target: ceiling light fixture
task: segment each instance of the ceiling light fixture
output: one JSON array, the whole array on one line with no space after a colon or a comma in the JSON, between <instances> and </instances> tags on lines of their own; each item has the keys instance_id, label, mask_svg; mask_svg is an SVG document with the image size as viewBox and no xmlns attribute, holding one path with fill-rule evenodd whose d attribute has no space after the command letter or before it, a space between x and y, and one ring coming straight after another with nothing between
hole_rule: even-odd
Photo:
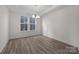
<instances>
[{"instance_id":1,"label":"ceiling light fixture","mask_svg":"<svg viewBox=\"0 0 79 59\"><path fill-rule=\"evenodd\" d=\"M33 13L32 18L36 18L37 19L41 17L37 14L39 12L39 8L37 11L38 12L34 14ZM39 5L34 5L36 7ZM35 10L35 12L36 12L36 11Z\"/></svg>"},{"instance_id":2,"label":"ceiling light fixture","mask_svg":"<svg viewBox=\"0 0 79 59\"><path fill-rule=\"evenodd\" d=\"M33 18L39 18L41 17L37 14L33 14L32 17Z\"/></svg>"}]
</instances>

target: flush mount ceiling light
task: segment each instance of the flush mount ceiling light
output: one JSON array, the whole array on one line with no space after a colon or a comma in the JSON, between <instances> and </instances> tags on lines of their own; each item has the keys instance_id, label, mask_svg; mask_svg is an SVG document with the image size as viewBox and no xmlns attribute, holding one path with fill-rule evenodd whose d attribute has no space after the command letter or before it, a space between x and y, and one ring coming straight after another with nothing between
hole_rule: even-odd
<instances>
[{"instance_id":1,"label":"flush mount ceiling light","mask_svg":"<svg viewBox=\"0 0 79 59\"><path fill-rule=\"evenodd\" d=\"M37 11L35 11L35 12L32 16L32 18L36 18L37 19L41 17L38 15L39 9L39 7ZM37 8L38 5L33 5Z\"/></svg>"}]
</instances>

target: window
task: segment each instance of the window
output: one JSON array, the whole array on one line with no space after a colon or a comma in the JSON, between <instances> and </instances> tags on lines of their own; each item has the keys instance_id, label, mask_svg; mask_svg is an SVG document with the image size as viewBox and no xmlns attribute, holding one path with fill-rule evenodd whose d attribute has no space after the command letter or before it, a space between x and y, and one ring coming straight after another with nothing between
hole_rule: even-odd
<instances>
[{"instance_id":1,"label":"window","mask_svg":"<svg viewBox=\"0 0 79 59\"><path fill-rule=\"evenodd\" d=\"M21 31L27 31L28 29L28 18L25 16L21 16Z\"/></svg>"},{"instance_id":2,"label":"window","mask_svg":"<svg viewBox=\"0 0 79 59\"><path fill-rule=\"evenodd\" d=\"M23 16L21 16L21 25L20 23L21 27L21 31L34 30L35 30L35 19L31 17Z\"/></svg>"},{"instance_id":3,"label":"window","mask_svg":"<svg viewBox=\"0 0 79 59\"><path fill-rule=\"evenodd\" d=\"M31 17L30 18L30 30L35 30L35 19Z\"/></svg>"}]
</instances>

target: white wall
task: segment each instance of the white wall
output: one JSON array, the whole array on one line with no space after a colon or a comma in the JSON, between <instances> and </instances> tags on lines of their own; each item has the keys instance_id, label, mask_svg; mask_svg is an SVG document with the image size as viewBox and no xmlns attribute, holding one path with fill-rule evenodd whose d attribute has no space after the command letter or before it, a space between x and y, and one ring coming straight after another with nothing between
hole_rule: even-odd
<instances>
[{"instance_id":1,"label":"white wall","mask_svg":"<svg viewBox=\"0 0 79 59\"><path fill-rule=\"evenodd\" d=\"M69 44L74 46L79 47L79 6L71 6L65 7L65 6L62 8L60 8L51 12L46 15L42 17L43 21L43 35L53 38L57 39L58 40Z\"/></svg>"},{"instance_id":2,"label":"white wall","mask_svg":"<svg viewBox=\"0 0 79 59\"><path fill-rule=\"evenodd\" d=\"M8 11L6 7L4 6L0 6L0 53L5 46L8 41Z\"/></svg>"},{"instance_id":3,"label":"white wall","mask_svg":"<svg viewBox=\"0 0 79 59\"><path fill-rule=\"evenodd\" d=\"M36 22L36 30L34 31L20 31L20 16L32 16L30 14L21 12L14 11L10 11L9 16L10 16L9 19L9 38L12 39L17 38L30 36L40 34L42 34L42 23L41 19L37 19Z\"/></svg>"}]
</instances>

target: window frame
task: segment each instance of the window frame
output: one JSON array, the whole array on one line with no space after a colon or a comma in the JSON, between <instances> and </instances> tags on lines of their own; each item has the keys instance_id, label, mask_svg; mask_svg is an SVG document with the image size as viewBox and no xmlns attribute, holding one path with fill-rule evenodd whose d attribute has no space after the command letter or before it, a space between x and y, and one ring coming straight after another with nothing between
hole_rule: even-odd
<instances>
[{"instance_id":1,"label":"window frame","mask_svg":"<svg viewBox=\"0 0 79 59\"><path fill-rule=\"evenodd\" d=\"M29 31L35 31L36 29L36 20L34 19L34 23L32 23L30 22L30 18L32 18L33 20L33 18L29 16L20 16L20 27L20 31ZM25 26L27 23L27 30L24 30L26 29L24 28L25 29L23 30L22 30L22 26L21 28L22 24L24 24L24 26L25 28ZM34 29L31 30L30 26L31 28L30 24L31 25L33 26L34 24ZM22 18L21 17L24 17L24 23L21 22L22 20ZM27 17L27 22L25 22L25 18Z\"/></svg>"}]
</instances>

